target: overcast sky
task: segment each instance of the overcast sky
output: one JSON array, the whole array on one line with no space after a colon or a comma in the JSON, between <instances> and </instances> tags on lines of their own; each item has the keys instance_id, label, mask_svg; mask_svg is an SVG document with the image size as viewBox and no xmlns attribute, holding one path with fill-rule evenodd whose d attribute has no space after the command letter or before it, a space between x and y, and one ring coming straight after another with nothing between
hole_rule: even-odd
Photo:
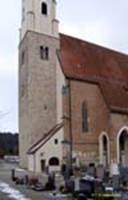
<instances>
[{"instance_id":1,"label":"overcast sky","mask_svg":"<svg viewBox=\"0 0 128 200\"><path fill-rule=\"evenodd\" d=\"M126 53L128 52L128 0L81 0L77 1L71 0L58 0L58 4L57 15L60 22L60 31L73 36L85 39L85 40L93 42ZM19 35L18 30L20 26L21 6L21 0L11 0L7 1L2 1L0 8L0 131L7 131L18 132L18 119L17 98L18 89L17 81L18 77L17 56L18 53L17 48L19 39Z\"/></svg>"}]
</instances>

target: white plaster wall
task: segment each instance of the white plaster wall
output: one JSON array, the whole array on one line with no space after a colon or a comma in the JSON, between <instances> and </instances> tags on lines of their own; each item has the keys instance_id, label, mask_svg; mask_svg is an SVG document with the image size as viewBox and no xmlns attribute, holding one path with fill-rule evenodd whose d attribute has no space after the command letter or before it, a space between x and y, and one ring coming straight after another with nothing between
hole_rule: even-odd
<instances>
[{"instance_id":1,"label":"white plaster wall","mask_svg":"<svg viewBox=\"0 0 128 200\"><path fill-rule=\"evenodd\" d=\"M59 167L61 166L50 166L49 168L49 172L56 172L54 171L59 172L61 168Z\"/></svg>"},{"instance_id":2,"label":"white plaster wall","mask_svg":"<svg viewBox=\"0 0 128 200\"><path fill-rule=\"evenodd\" d=\"M28 170L33 172L34 170L34 155L28 155Z\"/></svg>"},{"instance_id":3,"label":"white plaster wall","mask_svg":"<svg viewBox=\"0 0 128 200\"><path fill-rule=\"evenodd\" d=\"M48 165L49 159L52 157L58 157L61 162L62 158L62 143L64 136L64 130L62 126L62 129L57 132L47 143L36 152L35 157L35 171L40 173L41 171L41 164L40 164L42 159L46 160L46 165ZM65 85L65 79L59 63L58 59L56 59L57 66L56 69L56 77L57 77L56 81L56 85L57 97L56 95L57 101L57 123L61 123L62 121L63 112L62 97L62 86ZM29 156L29 169L30 171L34 171L34 156L30 155ZM60 170L60 166L58 167L51 167L50 171L54 170L58 171ZM57 139L58 139L58 145L54 144L54 140Z\"/></svg>"},{"instance_id":4,"label":"white plaster wall","mask_svg":"<svg viewBox=\"0 0 128 200\"><path fill-rule=\"evenodd\" d=\"M57 157L60 161L60 165L61 164L62 158L62 147L63 133L63 129L61 130L59 130L47 143L36 152L35 157L35 162L36 160L35 167L35 171L39 173L41 172L41 166L40 161L43 160L41 159L46 160L46 166L48 166L49 160L49 159L53 157ZM54 144L54 140L57 139L58 139L58 144ZM57 167L56 170L60 170L60 167Z\"/></svg>"},{"instance_id":5,"label":"white plaster wall","mask_svg":"<svg viewBox=\"0 0 128 200\"><path fill-rule=\"evenodd\" d=\"M25 17L23 21L22 19L21 30L21 39L23 38L26 32L27 31L29 30L45 34L50 35L56 37L58 37L58 22L59 21L55 20L56 14L56 3L51 0L22 0L22 15L23 13L23 8L25 11ZM42 15L41 10L41 4L42 2L46 2L48 7L48 15Z\"/></svg>"}]
</instances>

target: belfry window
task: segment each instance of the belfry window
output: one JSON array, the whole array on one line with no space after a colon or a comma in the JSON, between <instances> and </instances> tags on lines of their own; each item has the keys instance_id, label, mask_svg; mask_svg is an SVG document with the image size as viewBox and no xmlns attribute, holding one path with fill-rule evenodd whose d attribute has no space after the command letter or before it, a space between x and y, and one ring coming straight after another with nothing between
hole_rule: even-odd
<instances>
[{"instance_id":1,"label":"belfry window","mask_svg":"<svg viewBox=\"0 0 128 200\"><path fill-rule=\"evenodd\" d=\"M44 60L48 60L49 58L49 48L48 47L40 46L40 58Z\"/></svg>"},{"instance_id":2,"label":"belfry window","mask_svg":"<svg viewBox=\"0 0 128 200\"><path fill-rule=\"evenodd\" d=\"M82 105L82 131L84 132L88 132L88 112L86 102L83 102Z\"/></svg>"},{"instance_id":3,"label":"belfry window","mask_svg":"<svg viewBox=\"0 0 128 200\"><path fill-rule=\"evenodd\" d=\"M48 12L47 5L44 1L41 5L41 12L43 15L47 15Z\"/></svg>"},{"instance_id":4,"label":"belfry window","mask_svg":"<svg viewBox=\"0 0 128 200\"><path fill-rule=\"evenodd\" d=\"M40 46L40 58L43 59L44 59L44 47L42 46Z\"/></svg>"},{"instance_id":5,"label":"belfry window","mask_svg":"<svg viewBox=\"0 0 128 200\"><path fill-rule=\"evenodd\" d=\"M45 59L48 60L49 58L49 48L47 47L45 47Z\"/></svg>"}]
</instances>

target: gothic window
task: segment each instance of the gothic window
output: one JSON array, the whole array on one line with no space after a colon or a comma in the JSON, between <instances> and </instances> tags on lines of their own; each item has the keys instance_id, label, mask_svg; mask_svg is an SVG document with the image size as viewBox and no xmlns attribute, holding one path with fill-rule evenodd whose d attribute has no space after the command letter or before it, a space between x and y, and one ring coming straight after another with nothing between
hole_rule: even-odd
<instances>
[{"instance_id":1,"label":"gothic window","mask_svg":"<svg viewBox=\"0 0 128 200\"><path fill-rule=\"evenodd\" d=\"M104 134L103 139L103 145L104 151L107 151L107 138Z\"/></svg>"},{"instance_id":2,"label":"gothic window","mask_svg":"<svg viewBox=\"0 0 128 200\"><path fill-rule=\"evenodd\" d=\"M49 58L49 48L48 47L40 46L40 58L44 60L48 60Z\"/></svg>"},{"instance_id":3,"label":"gothic window","mask_svg":"<svg viewBox=\"0 0 128 200\"><path fill-rule=\"evenodd\" d=\"M82 131L84 132L88 132L88 112L86 102L83 102L82 105Z\"/></svg>"},{"instance_id":4,"label":"gothic window","mask_svg":"<svg viewBox=\"0 0 128 200\"><path fill-rule=\"evenodd\" d=\"M41 5L41 12L43 15L47 15L47 5L44 1Z\"/></svg>"},{"instance_id":5,"label":"gothic window","mask_svg":"<svg viewBox=\"0 0 128 200\"><path fill-rule=\"evenodd\" d=\"M125 149L125 138L126 134L127 133L123 132L120 137L120 147L121 151L124 151Z\"/></svg>"},{"instance_id":6,"label":"gothic window","mask_svg":"<svg viewBox=\"0 0 128 200\"><path fill-rule=\"evenodd\" d=\"M44 59L44 47L42 46L40 46L40 58L43 59Z\"/></svg>"}]
</instances>

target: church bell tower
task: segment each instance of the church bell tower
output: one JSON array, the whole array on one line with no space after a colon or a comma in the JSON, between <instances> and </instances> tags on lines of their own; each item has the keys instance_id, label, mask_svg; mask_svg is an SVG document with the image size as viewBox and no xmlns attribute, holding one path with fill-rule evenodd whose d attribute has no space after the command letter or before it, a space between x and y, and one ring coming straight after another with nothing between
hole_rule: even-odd
<instances>
[{"instance_id":1,"label":"church bell tower","mask_svg":"<svg viewBox=\"0 0 128 200\"><path fill-rule=\"evenodd\" d=\"M55 125L57 120L56 105L56 54L56 50L59 49L58 19L56 20L56 0L22 0L22 18L20 34L19 55L19 133L20 158L21 162L20 163L22 167L27 167L27 151L30 146L39 139L51 129Z\"/></svg>"},{"instance_id":2,"label":"church bell tower","mask_svg":"<svg viewBox=\"0 0 128 200\"><path fill-rule=\"evenodd\" d=\"M21 40L22 40L24 36L27 31L33 31L55 37L58 37L58 20L56 20L56 0L22 0L22 15Z\"/></svg>"}]
</instances>

